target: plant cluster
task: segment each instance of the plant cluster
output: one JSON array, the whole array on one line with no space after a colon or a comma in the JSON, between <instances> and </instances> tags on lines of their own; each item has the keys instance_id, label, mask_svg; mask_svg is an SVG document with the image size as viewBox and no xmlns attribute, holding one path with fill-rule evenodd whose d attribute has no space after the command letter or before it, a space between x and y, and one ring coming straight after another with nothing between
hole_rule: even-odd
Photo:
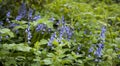
<instances>
[{"instance_id":1,"label":"plant cluster","mask_svg":"<svg viewBox=\"0 0 120 66\"><path fill-rule=\"evenodd\" d=\"M88 0L0 0L0 66L119 66L120 64L120 9L119 11L120 5L119 0L96 0L92 1Z\"/></svg>"}]
</instances>

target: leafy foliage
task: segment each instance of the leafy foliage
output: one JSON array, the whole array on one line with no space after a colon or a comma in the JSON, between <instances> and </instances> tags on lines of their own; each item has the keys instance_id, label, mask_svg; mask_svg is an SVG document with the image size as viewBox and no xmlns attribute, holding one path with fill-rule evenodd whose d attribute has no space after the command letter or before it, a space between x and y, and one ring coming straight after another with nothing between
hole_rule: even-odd
<instances>
[{"instance_id":1,"label":"leafy foliage","mask_svg":"<svg viewBox=\"0 0 120 66\"><path fill-rule=\"evenodd\" d=\"M88 0L11 0L13 1L7 0L0 0L0 62L1 66L118 66L120 62L120 34L120 12L119 7L120 9L120 4L119 0L96 0L92 1Z\"/></svg>"}]
</instances>

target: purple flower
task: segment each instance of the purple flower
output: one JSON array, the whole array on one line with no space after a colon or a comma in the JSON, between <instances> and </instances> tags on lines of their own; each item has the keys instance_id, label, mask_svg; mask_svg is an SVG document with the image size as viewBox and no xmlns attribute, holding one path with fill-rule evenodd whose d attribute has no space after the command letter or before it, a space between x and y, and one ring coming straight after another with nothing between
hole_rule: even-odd
<instances>
[{"instance_id":1,"label":"purple flower","mask_svg":"<svg viewBox=\"0 0 120 66\"><path fill-rule=\"evenodd\" d=\"M105 36L106 28L104 27L103 26L101 32L100 37L102 40L102 42L98 44L97 50L93 53L97 56L95 57L101 57L102 55L102 49L104 48L104 44L103 44L105 41ZM101 59L97 59L99 60ZM100 62L101 61L99 61L99 62Z\"/></svg>"},{"instance_id":2,"label":"purple flower","mask_svg":"<svg viewBox=\"0 0 120 66\"><path fill-rule=\"evenodd\" d=\"M18 31L17 29L13 31L17 34L19 33L19 30Z\"/></svg>"},{"instance_id":3,"label":"purple flower","mask_svg":"<svg viewBox=\"0 0 120 66\"><path fill-rule=\"evenodd\" d=\"M94 53L97 57L101 57L102 55L102 50L104 46L103 44L98 44L98 47L95 53Z\"/></svg>"},{"instance_id":4,"label":"purple flower","mask_svg":"<svg viewBox=\"0 0 120 66\"><path fill-rule=\"evenodd\" d=\"M25 18L25 16L27 12L26 8L26 4L24 3L23 2L20 8L19 7L18 16L17 15L16 20L21 20L24 16Z\"/></svg>"},{"instance_id":5,"label":"purple flower","mask_svg":"<svg viewBox=\"0 0 120 66\"><path fill-rule=\"evenodd\" d=\"M92 46L89 50L89 53L93 52L93 48Z\"/></svg>"},{"instance_id":6,"label":"purple flower","mask_svg":"<svg viewBox=\"0 0 120 66\"><path fill-rule=\"evenodd\" d=\"M73 33L73 32L70 27L66 26L65 28L67 35L68 40L72 37Z\"/></svg>"},{"instance_id":7,"label":"purple flower","mask_svg":"<svg viewBox=\"0 0 120 66\"><path fill-rule=\"evenodd\" d=\"M21 7L19 9L18 13L19 15L22 14L20 15L25 16L27 12L26 8L26 4L24 3L22 3Z\"/></svg>"},{"instance_id":8,"label":"purple flower","mask_svg":"<svg viewBox=\"0 0 120 66\"><path fill-rule=\"evenodd\" d=\"M62 18L62 24L65 25L65 20L63 15Z\"/></svg>"},{"instance_id":9,"label":"purple flower","mask_svg":"<svg viewBox=\"0 0 120 66\"><path fill-rule=\"evenodd\" d=\"M10 37L8 35L4 37L7 39Z\"/></svg>"},{"instance_id":10,"label":"purple flower","mask_svg":"<svg viewBox=\"0 0 120 66\"><path fill-rule=\"evenodd\" d=\"M88 53L89 51L89 53L93 52L94 48L95 45L93 44L89 49Z\"/></svg>"},{"instance_id":11,"label":"purple flower","mask_svg":"<svg viewBox=\"0 0 120 66\"><path fill-rule=\"evenodd\" d=\"M30 24L28 22L28 28L26 30L28 42L29 44L32 37L30 30Z\"/></svg>"},{"instance_id":12,"label":"purple flower","mask_svg":"<svg viewBox=\"0 0 120 66\"><path fill-rule=\"evenodd\" d=\"M38 24L36 28L37 33L38 32L41 31L45 31L46 29L46 25L44 24Z\"/></svg>"},{"instance_id":13,"label":"purple flower","mask_svg":"<svg viewBox=\"0 0 120 66\"><path fill-rule=\"evenodd\" d=\"M60 29L60 36L59 36L61 41L62 38L64 34L66 36L69 41L73 34L73 32L70 27L66 26L62 26Z\"/></svg>"},{"instance_id":14,"label":"purple flower","mask_svg":"<svg viewBox=\"0 0 120 66\"><path fill-rule=\"evenodd\" d=\"M41 16L39 15L35 15L37 16L34 16L33 20L35 21L41 18Z\"/></svg>"},{"instance_id":15,"label":"purple flower","mask_svg":"<svg viewBox=\"0 0 120 66\"><path fill-rule=\"evenodd\" d=\"M7 12L6 16L9 17L10 17L10 12L11 11Z\"/></svg>"},{"instance_id":16,"label":"purple flower","mask_svg":"<svg viewBox=\"0 0 120 66\"><path fill-rule=\"evenodd\" d=\"M102 51L101 53L102 49L103 48L97 48L96 52L94 53L97 57L101 57L102 55Z\"/></svg>"},{"instance_id":17,"label":"purple flower","mask_svg":"<svg viewBox=\"0 0 120 66\"><path fill-rule=\"evenodd\" d=\"M9 18L6 18L6 22L10 23L10 22Z\"/></svg>"},{"instance_id":18,"label":"purple flower","mask_svg":"<svg viewBox=\"0 0 120 66\"><path fill-rule=\"evenodd\" d=\"M102 28L100 36L102 40L103 39L104 40L105 39L105 35L106 29L107 28L103 27Z\"/></svg>"},{"instance_id":19,"label":"purple flower","mask_svg":"<svg viewBox=\"0 0 120 66\"><path fill-rule=\"evenodd\" d=\"M3 21L0 21L0 26L4 25L3 24Z\"/></svg>"},{"instance_id":20,"label":"purple flower","mask_svg":"<svg viewBox=\"0 0 120 66\"><path fill-rule=\"evenodd\" d=\"M48 41L48 46L50 46L51 48L53 40L57 37L56 34L56 32L54 32L51 36L49 42Z\"/></svg>"},{"instance_id":21,"label":"purple flower","mask_svg":"<svg viewBox=\"0 0 120 66\"><path fill-rule=\"evenodd\" d=\"M52 47L52 43L50 42L49 41L47 45L50 47Z\"/></svg>"},{"instance_id":22,"label":"purple flower","mask_svg":"<svg viewBox=\"0 0 120 66\"><path fill-rule=\"evenodd\" d=\"M81 48L79 45L77 49L79 51Z\"/></svg>"},{"instance_id":23,"label":"purple flower","mask_svg":"<svg viewBox=\"0 0 120 66\"><path fill-rule=\"evenodd\" d=\"M53 33L50 39L52 42L56 36L56 32L54 33Z\"/></svg>"},{"instance_id":24,"label":"purple flower","mask_svg":"<svg viewBox=\"0 0 120 66\"><path fill-rule=\"evenodd\" d=\"M48 28L48 29L49 34L52 30L51 28Z\"/></svg>"},{"instance_id":25,"label":"purple flower","mask_svg":"<svg viewBox=\"0 0 120 66\"><path fill-rule=\"evenodd\" d=\"M22 15L18 15L16 18L16 20L20 20L24 17Z\"/></svg>"},{"instance_id":26,"label":"purple flower","mask_svg":"<svg viewBox=\"0 0 120 66\"><path fill-rule=\"evenodd\" d=\"M28 18L32 18L33 10L31 9L29 9L28 16Z\"/></svg>"},{"instance_id":27,"label":"purple flower","mask_svg":"<svg viewBox=\"0 0 120 66\"><path fill-rule=\"evenodd\" d=\"M18 26L18 24L12 23L8 26L11 28L15 28L13 27Z\"/></svg>"},{"instance_id":28,"label":"purple flower","mask_svg":"<svg viewBox=\"0 0 120 66\"><path fill-rule=\"evenodd\" d=\"M52 18L49 19L52 21L54 21L56 19L52 17Z\"/></svg>"},{"instance_id":29,"label":"purple flower","mask_svg":"<svg viewBox=\"0 0 120 66\"><path fill-rule=\"evenodd\" d=\"M60 37L59 35L60 39L61 40L63 35L65 31L64 27L63 25L60 29Z\"/></svg>"}]
</instances>

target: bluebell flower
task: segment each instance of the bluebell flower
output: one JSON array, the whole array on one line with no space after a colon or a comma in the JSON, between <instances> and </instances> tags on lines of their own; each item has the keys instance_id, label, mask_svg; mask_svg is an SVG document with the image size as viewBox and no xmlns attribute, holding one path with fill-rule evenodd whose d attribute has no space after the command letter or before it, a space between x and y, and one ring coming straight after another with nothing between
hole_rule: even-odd
<instances>
[{"instance_id":1,"label":"bluebell flower","mask_svg":"<svg viewBox=\"0 0 120 66\"><path fill-rule=\"evenodd\" d=\"M11 28L15 28L13 27L18 26L18 24L12 23L10 23L9 27Z\"/></svg>"},{"instance_id":2,"label":"bluebell flower","mask_svg":"<svg viewBox=\"0 0 120 66\"><path fill-rule=\"evenodd\" d=\"M90 53L93 52L95 45L94 44L90 46L92 47L90 47L88 52Z\"/></svg>"},{"instance_id":3,"label":"bluebell flower","mask_svg":"<svg viewBox=\"0 0 120 66\"><path fill-rule=\"evenodd\" d=\"M93 52L93 48L92 46L89 50L89 53Z\"/></svg>"},{"instance_id":4,"label":"bluebell flower","mask_svg":"<svg viewBox=\"0 0 120 66\"><path fill-rule=\"evenodd\" d=\"M18 31L17 29L13 31L17 34L19 33L19 30Z\"/></svg>"},{"instance_id":5,"label":"bluebell flower","mask_svg":"<svg viewBox=\"0 0 120 66\"><path fill-rule=\"evenodd\" d=\"M52 43L49 41L47 45L47 46L52 47Z\"/></svg>"},{"instance_id":6,"label":"bluebell flower","mask_svg":"<svg viewBox=\"0 0 120 66\"><path fill-rule=\"evenodd\" d=\"M95 53L94 53L97 57L101 57L102 55L102 50L104 46L104 44L100 44L102 43L98 44L98 47Z\"/></svg>"},{"instance_id":7,"label":"bluebell flower","mask_svg":"<svg viewBox=\"0 0 120 66\"><path fill-rule=\"evenodd\" d=\"M32 18L33 10L31 9L29 9L28 16L29 20L30 19Z\"/></svg>"},{"instance_id":8,"label":"bluebell flower","mask_svg":"<svg viewBox=\"0 0 120 66\"><path fill-rule=\"evenodd\" d=\"M60 25L60 21L58 20L56 23L56 25Z\"/></svg>"},{"instance_id":9,"label":"bluebell flower","mask_svg":"<svg viewBox=\"0 0 120 66\"><path fill-rule=\"evenodd\" d=\"M77 55L79 55L79 52L76 52Z\"/></svg>"},{"instance_id":10,"label":"bluebell flower","mask_svg":"<svg viewBox=\"0 0 120 66\"><path fill-rule=\"evenodd\" d=\"M77 49L79 51L81 48L79 45Z\"/></svg>"},{"instance_id":11,"label":"bluebell flower","mask_svg":"<svg viewBox=\"0 0 120 66\"><path fill-rule=\"evenodd\" d=\"M72 37L73 33L73 32L70 27L66 26L65 29L67 34L67 38L68 40Z\"/></svg>"},{"instance_id":12,"label":"bluebell flower","mask_svg":"<svg viewBox=\"0 0 120 66\"><path fill-rule=\"evenodd\" d=\"M8 35L4 37L7 39L10 37Z\"/></svg>"},{"instance_id":13,"label":"bluebell flower","mask_svg":"<svg viewBox=\"0 0 120 66\"><path fill-rule=\"evenodd\" d=\"M26 30L28 42L29 44L32 37L32 35L30 31L30 25L28 21L28 28Z\"/></svg>"},{"instance_id":14,"label":"bluebell flower","mask_svg":"<svg viewBox=\"0 0 120 66\"><path fill-rule=\"evenodd\" d=\"M66 26L62 26L60 29L60 36L59 34L60 40L62 39L63 35L67 36L67 39L70 40L73 34L73 32L70 27Z\"/></svg>"},{"instance_id":15,"label":"bluebell flower","mask_svg":"<svg viewBox=\"0 0 120 66\"><path fill-rule=\"evenodd\" d=\"M0 21L0 26L4 25L3 24L3 21Z\"/></svg>"},{"instance_id":16,"label":"bluebell flower","mask_svg":"<svg viewBox=\"0 0 120 66\"><path fill-rule=\"evenodd\" d=\"M91 54L94 50L94 46L96 45L92 45L89 49L88 53L89 51L88 57L91 57Z\"/></svg>"},{"instance_id":17,"label":"bluebell flower","mask_svg":"<svg viewBox=\"0 0 120 66\"><path fill-rule=\"evenodd\" d=\"M10 12L11 11L7 12L7 15L6 13L7 18L10 17Z\"/></svg>"},{"instance_id":18,"label":"bluebell flower","mask_svg":"<svg viewBox=\"0 0 120 66\"><path fill-rule=\"evenodd\" d=\"M34 22L35 21L41 18L41 16L39 15L35 15L33 18Z\"/></svg>"},{"instance_id":19,"label":"bluebell flower","mask_svg":"<svg viewBox=\"0 0 120 66\"><path fill-rule=\"evenodd\" d=\"M105 36L106 28L104 27L102 27L100 36L103 41L105 40Z\"/></svg>"},{"instance_id":20,"label":"bluebell flower","mask_svg":"<svg viewBox=\"0 0 120 66\"><path fill-rule=\"evenodd\" d=\"M20 20L24 17L22 15L18 15L15 20Z\"/></svg>"},{"instance_id":21,"label":"bluebell flower","mask_svg":"<svg viewBox=\"0 0 120 66\"><path fill-rule=\"evenodd\" d=\"M102 49L104 48L105 36L106 28L104 27L103 26L101 32L100 37L102 40L102 42L98 44L97 50L93 53L95 54L97 58L95 58L100 61L97 62L100 62L101 59L98 59L99 56L100 58L103 54L102 53Z\"/></svg>"},{"instance_id":22,"label":"bluebell flower","mask_svg":"<svg viewBox=\"0 0 120 66\"><path fill-rule=\"evenodd\" d=\"M64 27L63 25L60 29L60 34L59 37L61 41L63 35L65 31Z\"/></svg>"},{"instance_id":23,"label":"bluebell flower","mask_svg":"<svg viewBox=\"0 0 120 66\"><path fill-rule=\"evenodd\" d=\"M21 7L19 9L18 13L19 15L22 14L20 15L25 16L27 12L26 8L26 4L24 3L22 3Z\"/></svg>"},{"instance_id":24,"label":"bluebell flower","mask_svg":"<svg viewBox=\"0 0 120 66\"><path fill-rule=\"evenodd\" d=\"M62 18L62 24L65 25L65 20L63 15Z\"/></svg>"},{"instance_id":25,"label":"bluebell flower","mask_svg":"<svg viewBox=\"0 0 120 66\"><path fill-rule=\"evenodd\" d=\"M44 24L38 24L36 28L37 33L38 32L41 31L45 31L46 29L46 25Z\"/></svg>"},{"instance_id":26,"label":"bluebell flower","mask_svg":"<svg viewBox=\"0 0 120 66\"><path fill-rule=\"evenodd\" d=\"M25 18L25 16L27 12L26 8L26 4L24 3L23 2L20 8L19 7L18 16L17 15L16 20L21 20L24 16Z\"/></svg>"},{"instance_id":27,"label":"bluebell flower","mask_svg":"<svg viewBox=\"0 0 120 66\"><path fill-rule=\"evenodd\" d=\"M6 18L6 22L10 23L10 22L9 18Z\"/></svg>"},{"instance_id":28,"label":"bluebell flower","mask_svg":"<svg viewBox=\"0 0 120 66\"><path fill-rule=\"evenodd\" d=\"M49 19L51 20L49 21L54 21L56 19L53 17Z\"/></svg>"},{"instance_id":29,"label":"bluebell flower","mask_svg":"<svg viewBox=\"0 0 120 66\"><path fill-rule=\"evenodd\" d=\"M52 31L51 30L51 28L48 28L48 32Z\"/></svg>"},{"instance_id":30,"label":"bluebell flower","mask_svg":"<svg viewBox=\"0 0 120 66\"><path fill-rule=\"evenodd\" d=\"M57 37L56 34L56 32L54 32L51 36L49 42L48 41L48 46L50 46L51 48L53 40Z\"/></svg>"},{"instance_id":31,"label":"bluebell flower","mask_svg":"<svg viewBox=\"0 0 120 66\"><path fill-rule=\"evenodd\" d=\"M90 53L89 55L88 53L88 57L91 57Z\"/></svg>"},{"instance_id":32,"label":"bluebell flower","mask_svg":"<svg viewBox=\"0 0 120 66\"><path fill-rule=\"evenodd\" d=\"M80 44L77 48L77 50L76 54L79 55L79 51L81 50L81 46Z\"/></svg>"}]
</instances>

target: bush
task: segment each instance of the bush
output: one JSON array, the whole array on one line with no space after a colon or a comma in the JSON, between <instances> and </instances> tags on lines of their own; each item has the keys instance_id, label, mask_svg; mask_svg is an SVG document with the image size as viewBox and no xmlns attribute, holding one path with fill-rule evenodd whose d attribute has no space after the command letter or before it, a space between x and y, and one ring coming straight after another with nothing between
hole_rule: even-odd
<instances>
[{"instance_id":1,"label":"bush","mask_svg":"<svg viewBox=\"0 0 120 66\"><path fill-rule=\"evenodd\" d=\"M0 62L1 66L118 66L120 62L120 44L119 46L120 40L120 35L119 37L120 31L120 9L119 11L120 5L118 1L116 4L116 0L100 0L102 1L97 0L93 1L85 0L32 0L27 0L29 1L23 0L12 0L14 1L6 0L0 0L0 14L1 12L0 19Z\"/></svg>"}]
</instances>

